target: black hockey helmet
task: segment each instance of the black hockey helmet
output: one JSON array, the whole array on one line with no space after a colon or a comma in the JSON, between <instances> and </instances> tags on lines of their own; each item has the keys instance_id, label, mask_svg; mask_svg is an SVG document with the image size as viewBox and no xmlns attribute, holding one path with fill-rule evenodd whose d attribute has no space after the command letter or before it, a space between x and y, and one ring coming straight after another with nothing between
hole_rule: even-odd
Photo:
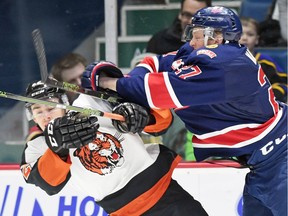
<instances>
[{"instance_id":1,"label":"black hockey helmet","mask_svg":"<svg viewBox=\"0 0 288 216\"><path fill-rule=\"evenodd\" d=\"M59 98L61 104L69 105L68 99L66 94L65 91L59 88L52 87L48 86L44 83L41 81L38 81L30 83L26 89L26 94L24 94L28 97L39 99L58 98ZM30 112L30 108L33 103L26 103L25 107L29 109Z\"/></svg>"}]
</instances>

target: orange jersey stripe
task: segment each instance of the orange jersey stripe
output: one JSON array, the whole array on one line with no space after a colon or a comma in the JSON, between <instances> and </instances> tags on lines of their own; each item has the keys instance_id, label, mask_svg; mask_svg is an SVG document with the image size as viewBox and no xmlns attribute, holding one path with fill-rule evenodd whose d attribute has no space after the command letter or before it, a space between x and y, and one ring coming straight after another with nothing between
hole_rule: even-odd
<instances>
[{"instance_id":1,"label":"orange jersey stripe","mask_svg":"<svg viewBox=\"0 0 288 216\"><path fill-rule=\"evenodd\" d=\"M138 216L142 214L148 210L156 204L163 195L167 189L170 183L173 171L177 165L181 160L181 156L177 155L172 164L169 171L150 189L120 209L110 214L112 216L121 216L125 215L134 216Z\"/></svg>"},{"instance_id":2,"label":"orange jersey stripe","mask_svg":"<svg viewBox=\"0 0 288 216\"><path fill-rule=\"evenodd\" d=\"M38 165L38 169L39 173L44 180L49 184L52 186L57 186L63 182L65 181L66 177L69 172L71 164L70 160L66 160L70 162L67 162L63 161L60 157L49 149L47 149L45 153L43 155L39 160Z\"/></svg>"},{"instance_id":3,"label":"orange jersey stripe","mask_svg":"<svg viewBox=\"0 0 288 216\"><path fill-rule=\"evenodd\" d=\"M151 109L151 114L155 117L156 123L152 125L149 125L144 128L144 131L148 133L156 133L164 131L170 126L173 120L173 117L171 111L168 109Z\"/></svg>"}]
</instances>

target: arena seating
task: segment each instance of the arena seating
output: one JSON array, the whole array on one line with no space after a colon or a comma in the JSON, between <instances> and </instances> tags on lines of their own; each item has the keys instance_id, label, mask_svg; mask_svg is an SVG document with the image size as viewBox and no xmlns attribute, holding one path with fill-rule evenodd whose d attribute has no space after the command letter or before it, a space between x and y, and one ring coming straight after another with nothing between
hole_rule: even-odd
<instances>
[{"instance_id":1,"label":"arena seating","mask_svg":"<svg viewBox=\"0 0 288 216\"><path fill-rule=\"evenodd\" d=\"M270 9L271 3L272 5L272 0L242 0L240 11L239 15L243 17L249 17L253 18L259 22L264 21L268 14Z\"/></svg>"},{"instance_id":2,"label":"arena seating","mask_svg":"<svg viewBox=\"0 0 288 216\"><path fill-rule=\"evenodd\" d=\"M266 54L273 58L284 70L286 73L287 71L287 60L288 56L287 55L287 47L276 47L278 48L270 47L258 47L256 50L264 54Z\"/></svg>"}]
</instances>

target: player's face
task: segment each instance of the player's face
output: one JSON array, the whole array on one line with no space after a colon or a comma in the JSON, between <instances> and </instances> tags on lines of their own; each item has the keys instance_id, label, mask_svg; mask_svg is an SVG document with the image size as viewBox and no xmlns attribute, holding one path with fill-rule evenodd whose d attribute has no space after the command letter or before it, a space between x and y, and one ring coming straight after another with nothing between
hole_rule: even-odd
<instances>
[{"instance_id":1,"label":"player's face","mask_svg":"<svg viewBox=\"0 0 288 216\"><path fill-rule=\"evenodd\" d=\"M31 104L31 109L33 117L33 119L39 126L43 131L45 128L51 120L56 118L61 117L65 115L65 110L62 109L49 106L40 104L33 104L32 106ZM48 100L51 101L59 103L59 99L57 98L52 98Z\"/></svg>"},{"instance_id":2,"label":"player's face","mask_svg":"<svg viewBox=\"0 0 288 216\"><path fill-rule=\"evenodd\" d=\"M183 4L183 8L178 17L181 22L182 31L183 30L184 30L187 24L189 24L191 21L192 16L199 10L207 6L205 2L202 2L194 0L185 0Z\"/></svg>"},{"instance_id":3,"label":"player's face","mask_svg":"<svg viewBox=\"0 0 288 216\"><path fill-rule=\"evenodd\" d=\"M194 48L194 49L198 49L204 46L209 45L217 44L221 44L223 40L223 36L221 32L214 32L213 38L209 38L207 41L207 44L205 44L205 42L204 29L200 27L195 27L192 31L192 38L190 42L190 46Z\"/></svg>"},{"instance_id":4,"label":"player's face","mask_svg":"<svg viewBox=\"0 0 288 216\"><path fill-rule=\"evenodd\" d=\"M204 29L200 28L194 28L192 31L192 38L190 42L190 46L194 48L195 49L197 49L203 46L204 46Z\"/></svg>"},{"instance_id":5,"label":"player's face","mask_svg":"<svg viewBox=\"0 0 288 216\"><path fill-rule=\"evenodd\" d=\"M65 82L72 83L70 84L75 84L79 86L81 86L81 77L85 69L85 67L82 63L78 63L75 67L67 69L62 70L62 80Z\"/></svg>"},{"instance_id":6,"label":"player's face","mask_svg":"<svg viewBox=\"0 0 288 216\"><path fill-rule=\"evenodd\" d=\"M239 42L242 44L246 45L248 49L252 52L254 51L254 47L258 44L259 35L258 37L255 26L252 24L250 24L246 25L242 25L243 31L241 38Z\"/></svg>"}]
</instances>

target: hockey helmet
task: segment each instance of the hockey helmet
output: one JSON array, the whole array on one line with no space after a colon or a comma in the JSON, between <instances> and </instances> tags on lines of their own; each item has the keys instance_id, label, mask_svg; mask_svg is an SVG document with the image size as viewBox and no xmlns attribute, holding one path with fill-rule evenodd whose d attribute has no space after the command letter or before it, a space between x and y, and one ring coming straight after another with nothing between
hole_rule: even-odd
<instances>
[{"instance_id":1,"label":"hockey helmet","mask_svg":"<svg viewBox=\"0 0 288 216\"><path fill-rule=\"evenodd\" d=\"M26 89L26 96L29 97L39 99L58 98L59 98L61 104L69 105L68 99L66 94L65 91L59 88L56 88L48 86L46 84L41 81L36 81L38 82L34 82L30 83ZM28 108L30 108L33 103L26 103L25 107Z\"/></svg>"},{"instance_id":2,"label":"hockey helmet","mask_svg":"<svg viewBox=\"0 0 288 216\"><path fill-rule=\"evenodd\" d=\"M230 9L225 7L219 6L214 6L212 7L208 7L198 10L191 20L191 24L187 25L182 37L182 41L189 41L193 38L191 33L193 28L198 27L203 27L205 30L205 32L210 32L210 37L214 31L221 31L223 35L223 40L231 42L235 42L239 41L242 33L242 26L239 17ZM208 27L210 29L207 31Z\"/></svg>"}]
</instances>

